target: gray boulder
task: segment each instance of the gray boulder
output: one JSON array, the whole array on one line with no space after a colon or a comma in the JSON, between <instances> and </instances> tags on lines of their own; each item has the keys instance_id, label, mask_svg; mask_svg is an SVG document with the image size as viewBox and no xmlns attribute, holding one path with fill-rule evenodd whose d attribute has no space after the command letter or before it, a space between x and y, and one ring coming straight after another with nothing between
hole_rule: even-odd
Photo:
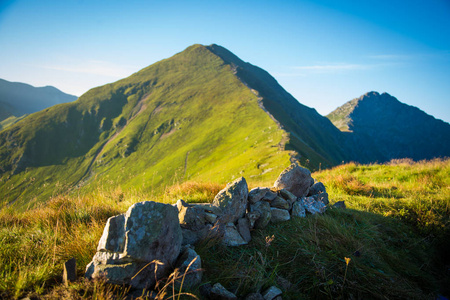
<instances>
[{"instance_id":1,"label":"gray boulder","mask_svg":"<svg viewBox=\"0 0 450 300\"><path fill-rule=\"evenodd\" d=\"M219 300L236 300L237 298L237 296L226 289L219 283L215 283L217 284L214 284L210 292L210 299Z\"/></svg>"},{"instance_id":2,"label":"gray boulder","mask_svg":"<svg viewBox=\"0 0 450 300\"><path fill-rule=\"evenodd\" d=\"M201 283L202 275L202 267L201 260L200 256L196 253L194 249L188 246L186 246L181 252L180 257L177 259L176 268L178 268L179 274L179 278L176 279L176 284L177 288L188 288L189 289ZM183 280L183 286L181 287L181 283Z\"/></svg>"},{"instance_id":3,"label":"gray boulder","mask_svg":"<svg viewBox=\"0 0 450 300\"><path fill-rule=\"evenodd\" d=\"M297 201L293 203L292 211L291 212L291 216L294 217L306 217L306 212L304 207L300 201Z\"/></svg>"},{"instance_id":4,"label":"gray boulder","mask_svg":"<svg viewBox=\"0 0 450 300\"><path fill-rule=\"evenodd\" d=\"M322 193L326 193L326 189L323 183L319 182L316 182L310 189L308 195L309 196L317 195L318 194Z\"/></svg>"},{"instance_id":5,"label":"gray boulder","mask_svg":"<svg viewBox=\"0 0 450 300\"><path fill-rule=\"evenodd\" d=\"M128 284L137 288L152 288L156 282L155 278L163 278L170 270L180 253L182 238L181 229L178 220L178 210L171 205L149 201L133 204L125 214L113 217L108 220L98 246L97 251L91 263L87 266L85 277L90 278L105 278L108 282L118 284ZM155 270L156 264L158 264L156 273Z\"/></svg>"},{"instance_id":6,"label":"gray boulder","mask_svg":"<svg viewBox=\"0 0 450 300\"><path fill-rule=\"evenodd\" d=\"M238 246L247 244L247 243L240 234L236 227L233 223L228 223L224 228L224 232L222 240L222 243L227 246Z\"/></svg>"},{"instance_id":7,"label":"gray boulder","mask_svg":"<svg viewBox=\"0 0 450 300\"><path fill-rule=\"evenodd\" d=\"M345 201L340 201L336 202L333 206L333 208L347 209L346 208Z\"/></svg>"},{"instance_id":8,"label":"gray boulder","mask_svg":"<svg viewBox=\"0 0 450 300\"><path fill-rule=\"evenodd\" d=\"M239 233L245 242L247 243L251 241L251 237L249 221L247 218L241 218L243 219L239 219L237 225L237 229Z\"/></svg>"},{"instance_id":9,"label":"gray boulder","mask_svg":"<svg viewBox=\"0 0 450 300\"><path fill-rule=\"evenodd\" d=\"M320 201L317 201L313 198L315 197L304 197L299 200L300 203L305 209L308 213L314 214L318 213L321 214L326 211L326 207L324 203Z\"/></svg>"},{"instance_id":10,"label":"gray boulder","mask_svg":"<svg viewBox=\"0 0 450 300\"><path fill-rule=\"evenodd\" d=\"M274 182L274 187L280 190L282 189L286 189L297 197L303 197L307 195L311 186L313 185L314 181L311 176L311 172L307 169L299 166L297 163L293 163L279 175L278 179Z\"/></svg>"},{"instance_id":11,"label":"gray boulder","mask_svg":"<svg viewBox=\"0 0 450 300\"><path fill-rule=\"evenodd\" d=\"M274 286L272 286L266 290L262 293L262 295L265 300L272 300L281 295L282 293L282 291L278 288Z\"/></svg>"},{"instance_id":12,"label":"gray boulder","mask_svg":"<svg viewBox=\"0 0 450 300\"><path fill-rule=\"evenodd\" d=\"M248 187L245 179L242 177L229 184L222 190L216 195L213 201L213 206L219 207L223 213L218 219L219 223L225 224L230 222L235 223L239 219L243 217L246 211L248 200Z\"/></svg>"},{"instance_id":13,"label":"gray boulder","mask_svg":"<svg viewBox=\"0 0 450 300\"><path fill-rule=\"evenodd\" d=\"M285 189L281 189L279 192L280 195L286 200L287 200L290 205L291 208L293 204L297 199L297 197L293 194L287 190Z\"/></svg>"},{"instance_id":14,"label":"gray boulder","mask_svg":"<svg viewBox=\"0 0 450 300\"><path fill-rule=\"evenodd\" d=\"M288 210L271 207L271 217L270 222L274 223L283 222L289 220L290 220L290 215Z\"/></svg>"},{"instance_id":15,"label":"gray boulder","mask_svg":"<svg viewBox=\"0 0 450 300\"><path fill-rule=\"evenodd\" d=\"M181 199L177 201L178 214L179 222L181 227L190 229L194 230L198 230L204 227L206 222L207 222L206 218L206 214L205 210L201 207L196 206L187 204L185 201Z\"/></svg>"},{"instance_id":16,"label":"gray boulder","mask_svg":"<svg viewBox=\"0 0 450 300\"><path fill-rule=\"evenodd\" d=\"M324 192L311 196L317 201L320 201L324 203L326 205L330 204L329 203L328 193Z\"/></svg>"},{"instance_id":17,"label":"gray boulder","mask_svg":"<svg viewBox=\"0 0 450 300\"><path fill-rule=\"evenodd\" d=\"M271 189L267 188L258 187L251 190L248 195L248 202L252 204L254 204L262 199L270 190Z\"/></svg>"},{"instance_id":18,"label":"gray boulder","mask_svg":"<svg viewBox=\"0 0 450 300\"><path fill-rule=\"evenodd\" d=\"M289 202L286 200L280 197L276 197L273 201L270 202L270 206L273 207L282 209L289 210L290 206Z\"/></svg>"},{"instance_id":19,"label":"gray boulder","mask_svg":"<svg viewBox=\"0 0 450 300\"><path fill-rule=\"evenodd\" d=\"M254 228L258 229L262 229L266 227L270 221L271 217L271 212L269 203L265 201L260 201L255 204L251 205L250 206L250 213L254 212L258 212L261 216L256 220L254 224Z\"/></svg>"},{"instance_id":20,"label":"gray boulder","mask_svg":"<svg viewBox=\"0 0 450 300\"><path fill-rule=\"evenodd\" d=\"M253 229L256 221L257 220L261 217L261 213L258 211L251 211L253 212L248 212L246 215L247 221L248 219L249 228L252 229Z\"/></svg>"}]
</instances>

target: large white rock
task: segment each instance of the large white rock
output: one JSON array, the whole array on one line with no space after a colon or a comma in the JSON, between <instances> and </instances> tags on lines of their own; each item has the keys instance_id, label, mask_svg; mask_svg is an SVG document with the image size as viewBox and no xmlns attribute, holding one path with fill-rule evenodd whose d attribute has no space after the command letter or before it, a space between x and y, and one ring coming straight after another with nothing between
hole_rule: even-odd
<instances>
[{"instance_id":1,"label":"large white rock","mask_svg":"<svg viewBox=\"0 0 450 300\"><path fill-rule=\"evenodd\" d=\"M307 195L311 186L315 183L311 176L311 172L307 169L299 166L297 163L293 163L281 173L275 182L274 187L278 189L286 189L297 197L303 197Z\"/></svg>"},{"instance_id":2,"label":"large white rock","mask_svg":"<svg viewBox=\"0 0 450 300\"><path fill-rule=\"evenodd\" d=\"M104 278L109 282L117 284L129 284L137 288L153 287L156 282L155 278L155 261L158 261L156 278L161 278L167 274L179 255L181 247L182 237L181 230L178 219L178 210L171 205L149 201L133 204L125 214L113 217L108 220L92 262L86 268L86 278Z\"/></svg>"},{"instance_id":3,"label":"large white rock","mask_svg":"<svg viewBox=\"0 0 450 300\"><path fill-rule=\"evenodd\" d=\"M245 178L242 177L229 184L215 196L212 205L220 208L223 213L218 219L221 224L234 223L239 219L243 217L246 211L248 200L248 187Z\"/></svg>"}]
</instances>

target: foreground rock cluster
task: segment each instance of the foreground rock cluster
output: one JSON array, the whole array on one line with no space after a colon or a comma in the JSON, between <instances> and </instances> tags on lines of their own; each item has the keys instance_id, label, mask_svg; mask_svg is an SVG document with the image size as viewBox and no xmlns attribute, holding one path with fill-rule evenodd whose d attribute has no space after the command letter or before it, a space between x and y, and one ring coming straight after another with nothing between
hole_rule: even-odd
<instances>
[{"instance_id":1,"label":"foreground rock cluster","mask_svg":"<svg viewBox=\"0 0 450 300\"><path fill-rule=\"evenodd\" d=\"M105 278L108 282L116 284L126 284L139 289L152 289L158 281L175 270L182 274L186 272L183 287L191 287L200 283L202 278L201 259L197 254L194 247L198 242L210 239L216 239L227 246L241 246L251 241L251 230L265 228L268 224L286 221L293 217L304 217L308 214L324 213L329 202L325 187L322 183L314 181L309 170L305 169L295 163L282 172L272 188L260 187L248 191L246 180L242 177L230 183L216 195L211 204L189 204L179 199L175 205L165 204L149 201L134 204L123 214L109 218L92 261L86 268L86 278ZM211 298L218 298L216 294L225 289L218 283L205 293ZM232 293L225 290L221 299L237 299ZM264 293L263 299L275 299L279 294L271 298L272 293Z\"/></svg>"}]
</instances>

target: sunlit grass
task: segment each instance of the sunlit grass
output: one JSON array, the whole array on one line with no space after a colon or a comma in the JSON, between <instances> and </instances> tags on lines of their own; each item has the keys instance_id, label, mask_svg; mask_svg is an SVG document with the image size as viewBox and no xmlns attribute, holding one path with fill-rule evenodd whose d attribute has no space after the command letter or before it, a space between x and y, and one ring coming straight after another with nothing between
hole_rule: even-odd
<instances>
[{"instance_id":1,"label":"sunlit grass","mask_svg":"<svg viewBox=\"0 0 450 300\"><path fill-rule=\"evenodd\" d=\"M266 288L273 284L280 286L280 277L291 283L282 298L291 299L324 297L338 299L353 297L374 298L402 298L415 299L432 298L446 283L441 271L448 246L450 203L450 159L416 163L405 161L382 165L366 165L348 164L313 174L316 179L325 183L332 203L342 200L346 200L347 210L330 209L324 215L299 218L252 232L253 239L248 245L235 248L225 248L215 241L198 245L197 250L204 264L204 282L219 282L240 296ZM108 217L125 212L132 203L149 200L172 203L181 198L189 202L210 202L224 184L191 181L168 187L160 194L147 194L138 191L124 190L119 186L114 188L99 188L94 192L57 196L47 203L23 212L7 208L0 209L0 297L5 298L19 298L30 294L75 299L99 299L122 298L126 293L126 287L115 287L99 282L91 282L81 279L67 288L61 284L62 263L74 256L77 260L77 275L83 277L86 265L91 261ZM347 266L345 258L352 258Z\"/></svg>"}]
</instances>

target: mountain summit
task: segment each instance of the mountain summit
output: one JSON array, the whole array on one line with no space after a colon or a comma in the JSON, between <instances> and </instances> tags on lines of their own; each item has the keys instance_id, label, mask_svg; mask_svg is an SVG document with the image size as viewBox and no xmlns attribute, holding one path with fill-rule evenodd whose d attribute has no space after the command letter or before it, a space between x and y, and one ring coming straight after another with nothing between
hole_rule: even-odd
<instances>
[{"instance_id":1,"label":"mountain summit","mask_svg":"<svg viewBox=\"0 0 450 300\"><path fill-rule=\"evenodd\" d=\"M376 143L352 126L353 133L340 132L330 121L312 109L301 104L280 86L266 71L243 61L226 49L217 45L194 45L172 57L156 63L122 80L92 89L73 102L58 105L30 115L0 132L0 189L4 202L22 205L40 201L60 192L66 192L73 189L120 188L144 191L162 190L176 183L187 181L210 181L225 183L242 174L251 183L271 183L293 159L312 169L336 165L343 161L383 160L387 157ZM358 119L351 114L353 124Z\"/></svg>"},{"instance_id":2,"label":"mountain summit","mask_svg":"<svg viewBox=\"0 0 450 300\"><path fill-rule=\"evenodd\" d=\"M331 113L327 116L340 130L348 132L349 144L354 144L359 153L354 151L352 155L356 161L367 163L375 161L385 162L395 158L411 158L415 160L427 159L450 156L450 125L429 115L417 108L400 102L394 97L386 93L369 92L359 98L351 100Z\"/></svg>"}]
</instances>

